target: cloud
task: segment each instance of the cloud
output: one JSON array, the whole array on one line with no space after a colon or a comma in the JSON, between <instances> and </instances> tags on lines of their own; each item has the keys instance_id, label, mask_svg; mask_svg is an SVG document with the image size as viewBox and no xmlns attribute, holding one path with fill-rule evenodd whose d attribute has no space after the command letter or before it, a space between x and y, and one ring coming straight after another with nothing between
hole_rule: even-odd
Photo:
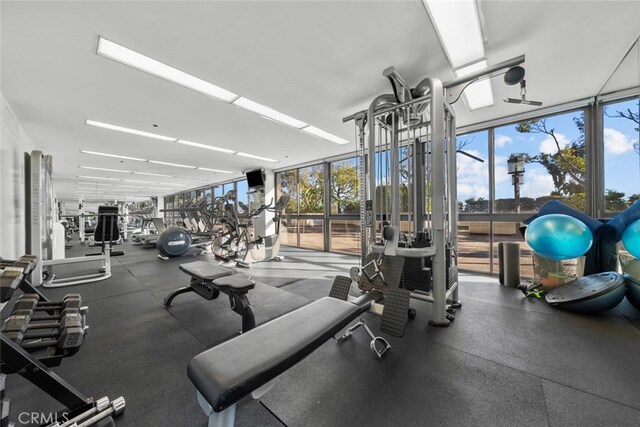
<instances>
[{"instance_id":1,"label":"cloud","mask_svg":"<svg viewBox=\"0 0 640 427\"><path fill-rule=\"evenodd\" d=\"M504 135L500 134L495 137L495 141L494 142L496 147L499 148L503 148L504 146L513 142L512 138L506 135Z\"/></svg>"},{"instance_id":2,"label":"cloud","mask_svg":"<svg viewBox=\"0 0 640 427\"><path fill-rule=\"evenodd\" d=\"M465 200L472 197L479 198L481 197L488 201L488 187L483 186L479 185L474 186L466 184L459 184L457 188L458 200Z\"/></svg>"},{"instance_id":3,"label":"cloud","mask_svg":"<svg viewBox=\"0 0 640 427\"><path fill-rule=\"evenodd\" d=\"M457 190L459 199L462 200L472 197L481 197L488 199L489 192L488 189L488 160L485 155L476 150L464 150L468 153L478 157L483 158L485 162L480 162L467 156L460 154L457 155L457 178L458 186Z\"/></svg>"},{"instance_id":4,"label":"cloud","mask_svg":"<svg viewBox=\"0 0 640 427\"><path fill-rule=\"evenodd\" d=\"M604 128L604 144L606 152L615 155L624 153L633 150L633 146L634 142L628 137L621 132L617 130L609 128Z\"/></svg>"},{"instance_id":5,"label":"cloud","mask_svg":"<svg viewBox=\"0 0 640 427\"><path fill-rule=\"evenodd\" d=\"M556 143L552 137L549 136L543 140L540 144L539 149L540 153L549 154L554 154L558 152L558 149ZM561 149L565 148L569 145L571 141L564 135L560 133L555 133L559 145Z\"/></svg>"},{"instance_id":6,"label":"cloud","mask_svg":"<svg viewBox=\"0 0 640 427\"><path fill-rule=\"evenodd\" d=\"M504 156L495 156L495 183L500 184L506 182L511 182L511 177L508 173L507 162L508 157Z\"/></svg>"},{"instance_id":7,"label":"cloud","mask_svg":"<svg viewBox=\"0 0 640 427\"><path fill-rule=\"evenodd\" d=\"M525 176L525 182L522 186L521 194L526 197L530 197L534 198L549 195L555 188L552 177L547 172L534 169L530 169Z\"/></svg>"}]
</instances>

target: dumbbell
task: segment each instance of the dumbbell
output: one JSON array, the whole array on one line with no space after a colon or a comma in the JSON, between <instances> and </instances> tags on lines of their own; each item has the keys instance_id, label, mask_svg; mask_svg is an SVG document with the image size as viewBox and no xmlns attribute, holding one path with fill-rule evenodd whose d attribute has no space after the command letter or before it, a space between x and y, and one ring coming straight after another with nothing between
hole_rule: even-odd
<instances>
[{"instance_id":1,"label":"dumbbell","mask_svg":"<svg viewBox=\"0 0 640 427\"><path fill-rule=\"evenodd\" d=\"M35 350L48 347L56 347L66 356L73 354L77 351L82 344L86 328L84 324L84 317L79 311L67 311L60 322L41 323L34 325L29 325L26 332L23 337L23 341L34 339L38 341L32 341L24 342L20 345L27 350Z\"/></svg>"},{"instance_id":2,"label":"dumbbell","mask_svg":"<svg viewBox=\"0 0 640 427\"><path fill-rule=\"evenodd\" d=\"M2 331L8 338L14 341L18 344L20 344L24 338L24 334L27 330L31 318L30 314L13 314L7 318L3 324Z\"/></svg>"},{"instance_id":3,"label":"dumbbell","mask_svg":"<svg viewBox=\"0 0 640 427\"><path fill-rule=\"evenodd\" d=\"M37 294L25 294L19 298L12 310L12 315L31 315L31 321L38 320L57 320L63 315L65 310L77 310L86 312L88 309L82 306L81 298L79 294L67 294L62 301L52 302L41 302ZM50 315L36 315L42 312Z\"/></svg>"},{"instance_id":4,"label":"dumbbell","mask_svg":"<svg viewBox=\"0 0 640 427\"><path fill-rule=\"evenodd\" d=\"M11 315L32 315L36 307L38 302L38 298L37 294L24 294L17 300L12 309Z\"/></svg>"},{"instance_id":5,"label":"dumbbell","mask_svg":"<svg viewBox=\"0 0 640 427\"><path fill-rule=\"evenodd\" d=\"M52 312L61 311L70 305L75 306L79 308L81 305L81 296L76 293L65 295L61 301L56 301L52 302L48 301L39 301L36 310L41 311Z\"/></svg>"}]
</instances>

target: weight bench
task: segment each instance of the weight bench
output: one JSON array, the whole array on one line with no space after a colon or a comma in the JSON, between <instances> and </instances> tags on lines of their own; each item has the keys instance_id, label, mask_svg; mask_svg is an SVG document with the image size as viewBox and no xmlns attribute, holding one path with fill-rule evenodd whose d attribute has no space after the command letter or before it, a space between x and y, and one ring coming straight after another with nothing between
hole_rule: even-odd
<instances>
[{"instance_id":1,"label":"weight bench","mask_svg":"<svg viewBox=\"0 0 640 427\"><path fill-rule=\"evenodd\" d=\"M231 340L225 342L194 357L188 365L188 376L196 387L199 404L209 418L209 427L229 427L234 425L236 402L250 393L255 400L270 390L274 384L275 378L299 362L370 308L372 303L381 301L384 297L381 292L374 290L350 302L331 297L325 297L262 325Z\"/></svg>"},{"instance_id":2,"label":"weight bench","mask_svg":"<svg viewBox=\"0 0 640 427\"><path fill-rule=\"evenodd\" d=\"M210 300L216 299L221 292L228 295L232 310L242 316L242 333L247 332L255 327L255 317L247 296L248 291L255 287L255 282L249 277L242 275L236 275L233 270L217 266L205 261L198 261L180 265L180 270L191 276L190 285L172 291L164 300L162 306L166 308L170 307L174 298L182 293L194 292L205 299Z\"/></svg>"}]
</instances>

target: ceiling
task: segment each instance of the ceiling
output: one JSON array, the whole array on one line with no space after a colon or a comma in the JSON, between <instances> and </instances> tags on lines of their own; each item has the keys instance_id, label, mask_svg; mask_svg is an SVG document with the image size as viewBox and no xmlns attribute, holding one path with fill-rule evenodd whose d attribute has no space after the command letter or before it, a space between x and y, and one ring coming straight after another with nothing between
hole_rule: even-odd
<instances>
[{"instance_id":1,"label":"ceiling","mask_svg":"<svg viewBox=\"0 0 640 427\"><path fill-rule=\"evenodd\" d=\"M132 178L118 173L78 169L79 165L172 175L176 178L139 178L189 188L241 176L242 171L259 167L276 169L354 151L356 144L338 145L261 118L257 115L96 55L96 44L100 35L110 40L353 142L354 125L342 123L342 118L366 107L376 95L391 92L382 70L393 64L411 86L427 76L448 80L454 77L435 31L420 1L261 1L141 2L1 1L2 91L36 148L54 156L54 181L60 198L71 198L76 184L79 175ZM640 32L640 1L496 1L482 0L483 29L489 65L524 54L529 97L551 106L597 94ZM535 108L498 102L502 97L518 97L518 88L505 86L498 77L492 81L496 105L470 112L462 101L456 104L459 126L512 115ZM278 159L277 164L86 126L86 118ZM80 154L80 149L234 171L231 175ZM638 72L632 66L625 76L619 73L606 86L611 91L640 85ZM175 189L155 192L166 195Z\"/></svg>"}]
</instances>

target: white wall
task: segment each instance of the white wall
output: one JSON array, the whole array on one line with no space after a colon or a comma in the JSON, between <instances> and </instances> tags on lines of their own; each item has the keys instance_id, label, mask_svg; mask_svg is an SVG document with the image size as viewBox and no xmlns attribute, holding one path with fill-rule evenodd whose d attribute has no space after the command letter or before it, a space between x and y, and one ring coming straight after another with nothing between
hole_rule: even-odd
<instances>
[{"instance_id":1,"label":"white wall","mask_svg":"<svg viewBox=\"0 0 640 427\"><path fill-rule=\"evenodd\" d=\"M32 144L5 99L0 92L1 125L0 148L0 257L11 259L23 255L25 250L25 200L24 177L24 152L30 153L33 148Z\"/></svg>"}]
</instances>

